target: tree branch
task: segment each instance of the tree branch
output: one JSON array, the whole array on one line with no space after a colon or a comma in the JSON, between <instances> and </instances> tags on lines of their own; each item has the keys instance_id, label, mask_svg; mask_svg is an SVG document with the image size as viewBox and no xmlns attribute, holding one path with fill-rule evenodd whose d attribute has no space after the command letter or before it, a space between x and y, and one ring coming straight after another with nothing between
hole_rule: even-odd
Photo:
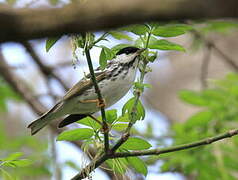
<instances>
[{"instance_id":1,"label":"tree branch","mask_svg":"<svg viewBox=\"0 0 238 180\"><path fill-rule=\"evenodd\" d=\"M218 48L215 43L207 39L199 32L195 30L190 31L198 38L202 40L205 44L206 46L211 48L217 52L222 58L223 61L227 64L236 72L238 72L238 66L234 61L233 59L232 59L228 56L220 49L219 50L219 46Z\"/></svg>"},{"instance_id":2,"label":"tree branch","mask_svg":"<svg viewBox=\"0 0 238 180\"><path fill-rule=\"evenodd\" d=\"M103 127L102 125L104 136L104 141L105 151L106 153L109 152L109 129L108 125L106 121L106 116L104 106L105 108L105 103L100 90L95 76L93 67L90 54L90 50L86 46L85 52L88 65L91 76L91 79L93 83L95 90L96 93L98 97L99 104L101 105L101 109L102 123Z\"/></svg>"},{"instance_id":3,"label":"tree branch","mask_svg":"<svg viewBox=\"0 0 238 180\"><path fill-rule=\"evenodd\" d=\"M204 52L204 57L202 61L201 69L201 73L200 77L201 85L202 89L203 89L207 88L208 84L207 83L208 71L209 65L211 58L211 46L206 46L206 48Z\"/></svg>"},{"instance_id":4,"label":"tree branch","mask_svg":"<svg viewBox=\"0 0 238 180\"><path fill-rule=\"evenodd\" d=\"M153 21L163 21L212 18L238 18L238 2L235 0L223 1L225 0L209 0L205 1L199 0L193 0L192 4L190 0L135 0L131 1L123 0L116 0L112 2L109 0L101 0L100 3L93 1L85 1L81 3L78 2L72 3L61 8L31 9L19 9L7 8L3 5L0 9L0 27L1 31L0 38L0 42L13 41L19 41L54 36L58 36L73 33L82 33L92 31L106 30L132 24Z\"/></svg>"},{"instance_id":5,"label":"tree branch","mask_svg":"<svg viewBox=\"0 0 238 180\"><path fill-rule=\"evenodd\" d=\"M225 133L212 137L208 138L198 141L191 143L180 145L162 149L158 148L149 150L140 151L122 152L117 152L110 157L111 158L116 158L127 157L136 156L155 155L165 154L166 153L178 151L188 149L205 145L211 144L214 142L227 138L229 138L238 134L238 129L234 129L236 130L231 130Z\"/></svg>"},{"instance_id":6,"label":"tree branch","mask_svg":"<svg viewBox=\"0 0 238 180\"><path fill-rule=\"evenodd\" d=\"M30 43L31 42L24 41L20 43L25 47L25 48L30 55L34 61L38 66L43 75L48 79L48 77L52 77L56 79L64 89L66 92L69 88L66 84L52 69L52 68L49 67L45 65L37 54L34 49Z\"/></svg>"},{"instance_id":7,"label":"tree branch","mask_svg":"<svg viewBox=\"0 0 238 180\"><path fill-rule=\"evenodd\" d=\"M104 153L104 154L94 160L93 160L84 168L83 169L80 173L73 177L71 180L80 180L85 178L88 177L89 174L103 163L110 157L108 155Z\"/></svg>"},{"instance_id":8,"label":"tree branch","mask_svg":"<svg viewBox=\"0 0 238 180\"><path fill-rule=\"evenodd\" d=\"M139 151L123 152L117 152L110 154L104 154L100 156L100 157L93 161L82 170L81 173L77 174L72 180L79 180L83 179L88 176L88 174L98 167L104 162L108 159L121 158L137 156L156 155L158 155L172 152L184 150L193 148L206 145L211 144L217 141L219 141L226 138L229 138L238 134L238 129L234 129L222 134L212 137L201 140L191 143L174 146L167 148L159 148L148 150Z\"/></svg>"}]
</instances>

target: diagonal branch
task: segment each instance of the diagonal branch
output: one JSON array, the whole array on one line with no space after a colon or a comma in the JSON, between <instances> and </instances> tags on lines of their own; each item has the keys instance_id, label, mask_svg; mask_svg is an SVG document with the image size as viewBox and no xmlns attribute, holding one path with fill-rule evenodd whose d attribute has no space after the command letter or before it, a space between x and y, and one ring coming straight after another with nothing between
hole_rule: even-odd
<instances>
[{"instance_id":1,"label":"diagonal branch","mask_svg":"<svg viewBox=\"0 0 238 180\"><path fill-rule=\"evenodd\" d=\"M221 0L193 0L192 4L190 0L135 0L131 1L125 0L114 0L113 3L109 0L101 0L100 3L93 1L85 1L72 3L61 8L30 9L24 8L20 9L12 8L0 7L0 27L1 31L0 38L0 42L13 41L18 41L27 40L52 36L53 37L73 33L80 33L104 30L115 28L131 24L148 22L151 21L169 21L193 19L224 18L226 17L231 18L238 18L238 4L237 0L231 0L227 1Z\"/></svg>"},{"instance_id":2,"label":"diagonal branch","mask_svg":"<svg viewBox=\"0 0 238 180\"><path fill-rule=\"evenodd\" d=\"M71 179L72 180L80 180L85 178L88 177L89 174L97 168L108 159L109 159L109 155L108 155L104 153L104 154L100 156L94 160L89 163L82 171Z\"/></svg>"},{"instance_id":3,"label":"diagonal branch","mask_svg":"<svg viewBox=\"0 0 238 180\"><path fill-rule=\"evenodd\" d=\"M211 46L207 46L206 50L205 48L204 56L202 62L201 69L201 73L200 77L201 85L202 89L203 89L207 88L208 84L207 82L208 72L209 65L211 58Z\"/></svg>"},{"instance_id":4,"label":"diagonal branch","mask_svg":"<svg viewBox=\"0 0 238 180\"><path fill-rule=\"evenodd\" d=\"M213 41L207 39L199 32L195 30L190 31L198 38L202 40L205 44L207 47L211 48L217 52L222 58L223 61L227 64L236 72L238 72L238 66L234 61L233 59L232 59L227 55L218 47L217 46Z\"/></svg>"},{"instance_id":5,"label":"diagonal branch","mask_svg":"<svg viewBox=\"0 0 238 180\"><path fill-rule=\"evenodd\" d=\"M25 47L25 48L30 55L34 61L38 66L43 75L48 79L48 77L52 78L51 77L56 79L64 89L64 90L68 90L69 89L65 82L52 70L53 69L45 65L37 54L36 52L30 43L31 42L24 41L20 43Z\"/></svg>"},{"instance_id":6,"label":"diagonal branch","mask_svg":"<svg viewBox=\"0 0 238 180\"><path fill-rule=\"evenodd\" d=\"M111 158L117 158L126 157L137 156L154 155L158 155L167 153L172 152L183 150L206 145L211 144L217 141L219 141L226 138L229 138L238 134L238 129L234 129L236 130L231 130L225 133L212 137L197 141L192 143L184 144L167 148L159 148L148 150L140 151L122 152L117 152L110 157Z\"/></svg>"},{"instance_id":7,"label":"diagonal branch","mask_svg":"<svg viewBox=\"0 0 238 180\"><path fill-rule=\"evenodd\" d=\"M88 176L87 175L98 167L104 162L108 159L123 158L128 157L139 156L154 155L158 155L173 152L189 149L201 146L208 145L226 138L229 138L238 134L238 129L235 129L219 135L194 142L186 144L179 145L166 148L159 148L148 150L139 151L123 152L116 152L112 154L104 154L100 156L100 157L93 161L82 170L81 173L76 175L72 180L79 180L83 179Z\"/></svg>"}]
</instances>

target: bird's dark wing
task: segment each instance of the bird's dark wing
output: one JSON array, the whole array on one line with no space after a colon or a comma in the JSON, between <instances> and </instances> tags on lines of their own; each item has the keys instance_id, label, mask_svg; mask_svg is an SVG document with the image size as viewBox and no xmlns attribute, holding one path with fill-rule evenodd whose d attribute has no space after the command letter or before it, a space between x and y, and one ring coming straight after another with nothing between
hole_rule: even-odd
<instances>
[{"instance_id":1,"label":"bird's dark wing","mask_svg":"<svg viewBox=\"0 0 238 180\"><path fill-rule=\"evenodd\" d=\"M84 118L88 116L89 115L83 114L73 114L68 116L59 123L58 127L61 128L75 122Z\"/></svg>"},{"instance_id":2,"label":"bird's dark wing","mask_svg":"<svg viewBox=\"0 0 238 180\"><path fill-rule=\"evenodd\" d=\"M102 74L106 72L104 71L100 71L100 69L99 68L95 69L95 72L94 73L96 77L100 76ZM90 73L86 75L85 78L90 79L91 79L91 74Z\"/></svg>"},{"instance_id":3,"label":"bird's dark wing","mask_svg":"<svg viewBox=\"0 0 238 180\"><path fill-rule=\"evenodd\" d=\"M90 80L92 79L90 79L85 78L81 80L70 89L69 90L63 98L62 101L66 101L72 98L80 95L86 90L92 87L93 85L92 81ZM105 79L106 75L107 72L105 71L101 71L103 72L99 72L95 73L97 81L98 82L99 82L104 79ZM85 76L88 77L86 76L91 77L90 75Z\"/></svg>"}]
</instances>

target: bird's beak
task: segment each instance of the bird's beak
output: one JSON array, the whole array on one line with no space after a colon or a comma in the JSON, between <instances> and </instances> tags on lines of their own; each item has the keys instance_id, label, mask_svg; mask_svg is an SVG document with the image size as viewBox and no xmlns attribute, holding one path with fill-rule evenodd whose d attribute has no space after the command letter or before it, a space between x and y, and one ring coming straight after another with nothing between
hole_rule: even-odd
<instances>
[{"instance_id":1,"label":"bird's beak","mask_svg":"<svg viewBox=\"0 0 238 180\"><path fill-rule=\"evenodd\" d=\"M139 56L144 50L145 52L146 48L142 48L138 50L137 53Z\"/></svg>"}]
</instances>

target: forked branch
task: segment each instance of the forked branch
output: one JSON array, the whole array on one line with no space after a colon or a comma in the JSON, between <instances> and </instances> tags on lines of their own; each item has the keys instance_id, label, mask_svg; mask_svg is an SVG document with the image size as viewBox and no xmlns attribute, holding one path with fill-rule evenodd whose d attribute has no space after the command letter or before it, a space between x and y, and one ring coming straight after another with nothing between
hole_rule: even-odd
<instances>
[{"instance_id":1,"label":"forked branch","mask_svg":"<svg viewBox=\"0 0 238 180\"><path fill-rule=\"evenodd\" d=\"M139 156L154 155L158 155L173 152L189 149L201 146L208 145L226 138L229 138L238 134L238 129L234 129L222 134L212 137L186 144L185 144L174 146L167 148L159 148L148 150L139 151L123 152L117 152L113 154L109 155L110 154L104 154L94 161L93 161L87 166L77 175L71 180L80 180L86 177L87 173L88 174L98 167L104 162L108 159L122 158L134 156Z\"/></svg>"}]
</instances>

